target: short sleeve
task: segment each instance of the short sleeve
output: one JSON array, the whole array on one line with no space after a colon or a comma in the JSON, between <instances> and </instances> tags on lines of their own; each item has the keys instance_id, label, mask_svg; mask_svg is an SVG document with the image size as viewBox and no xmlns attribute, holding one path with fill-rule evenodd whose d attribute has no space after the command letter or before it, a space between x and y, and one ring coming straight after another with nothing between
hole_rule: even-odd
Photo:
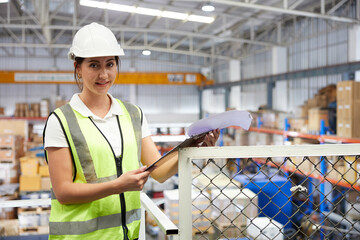
<instances>
[{"instance_id":1,"label":"short sleeve","mask_svg":"<svg viewBox=\"0 0 360 240\"><path fill-rule=\"evenodd\" d=\"M142 129L142 138L144 138L151 135L150 129L149 129L147 120L144 114L143 113Z\"/></svg>"},{"instance_id":2,"label":"short sleeve","mask_svg":"<svg viewBox=\"0 0 360 240\"><path fill-rule=\"evenodd\" d=\"M55 114L51 114L48 119L47 124L45 129L44 148L51 147L69 147L69 146L66 140L63 130L59 121Z\"/></svg>"}]
</instances>

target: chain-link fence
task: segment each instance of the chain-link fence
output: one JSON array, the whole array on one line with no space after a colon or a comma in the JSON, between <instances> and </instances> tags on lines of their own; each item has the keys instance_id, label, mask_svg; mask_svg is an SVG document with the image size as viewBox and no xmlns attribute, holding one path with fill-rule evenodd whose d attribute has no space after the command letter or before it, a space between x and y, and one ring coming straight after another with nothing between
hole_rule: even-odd
<instances>
[{"instance_id":1,"label":"chain-link fence","mask_svg":"<svg viewBox=\"0 0 360 240\"><path fill-rule=\"evenodd\" d=\"M360 239L360 144L330 145L225 147L219 148L190 148L181 150L179 165L179 191L179 206L175 205L170 196L171 192L165 193L165 208L174 222L179 224L180 234L180 239L306 239L329 239L333 240L342 239ZM177 206L176 210L171 206Z\"/></svg>"}]
</instances>

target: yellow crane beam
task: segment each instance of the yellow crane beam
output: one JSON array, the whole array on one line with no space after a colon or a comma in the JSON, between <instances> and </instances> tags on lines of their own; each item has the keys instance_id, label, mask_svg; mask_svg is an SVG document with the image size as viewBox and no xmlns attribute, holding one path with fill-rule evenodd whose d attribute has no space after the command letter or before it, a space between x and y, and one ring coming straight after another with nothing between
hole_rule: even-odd
<instances>
[{"instance_id":1,"label":"yellow crane beam","mask_svg":"<svg viewBox=\"0 0 360 240\"><path fill-rule=\"evenodd\" d=\"M173 85L196 85L201 86L213 84L213 80L208 80L203 74L192 72L120 72L114 84L150 84ZM65 71L58 71L54 72L48 71L0 71L0 84L7 84L11 83L28 84L75 84L74 76L73 72Z\"/></svg>"}]
</instances>

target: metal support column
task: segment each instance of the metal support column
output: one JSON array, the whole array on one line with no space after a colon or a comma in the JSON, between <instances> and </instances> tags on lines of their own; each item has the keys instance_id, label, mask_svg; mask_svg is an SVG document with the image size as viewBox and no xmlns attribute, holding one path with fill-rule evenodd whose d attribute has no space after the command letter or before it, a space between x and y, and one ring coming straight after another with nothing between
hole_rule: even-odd
<instances>
[{"instance_id":1,"label":"metal support column","mask_svg":"<svg viewBox=\"0 0 360 240\"><path fill-rule=\"evenodd\" d=\"M225 110L227 110L230 106L230 93L231 89L229 88L225 88L225 93L224 95L225 99L224 103L225 101Z\"/></svg>"},{"instance_id":2,"label":"metal support column","mask_svg":"<svg viewBox=\"0 0 360 240\"><path fill-rule=\"evenodd\" d=\"M199 119L202 119L203 117L202 102L203 89L202 88L198 88L199 95L198 93L199 99Z\"/></svg>"},{"instance_id":3,"label":"metal support column","mask_svg":"<svg viewBox=\"0 0 360 240\"><path fill-rule=\"evenodd\" d=\"M268 109L272 109L273 107L273 92L274 82L270 81L272 82L268 82L267 85L267 105Z\"/></svg>"}]
</instances>

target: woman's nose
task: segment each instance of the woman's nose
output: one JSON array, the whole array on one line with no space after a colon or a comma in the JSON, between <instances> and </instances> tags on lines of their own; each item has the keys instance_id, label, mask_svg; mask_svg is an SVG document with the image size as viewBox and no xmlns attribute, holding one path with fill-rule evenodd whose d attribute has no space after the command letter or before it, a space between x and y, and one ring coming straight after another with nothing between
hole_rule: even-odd
<instances>
[{"instance_id":1,"label":"woman's nose","mask_svg":"<svg viewBox=\"0 0 360 240\"><path fill-rule=\"evenodd\" d=\"M104 68L103 67L100 71L99 77L103 79L106 79L108 77L108 73L106 69Z\"/></svg>"}]
</instances>

